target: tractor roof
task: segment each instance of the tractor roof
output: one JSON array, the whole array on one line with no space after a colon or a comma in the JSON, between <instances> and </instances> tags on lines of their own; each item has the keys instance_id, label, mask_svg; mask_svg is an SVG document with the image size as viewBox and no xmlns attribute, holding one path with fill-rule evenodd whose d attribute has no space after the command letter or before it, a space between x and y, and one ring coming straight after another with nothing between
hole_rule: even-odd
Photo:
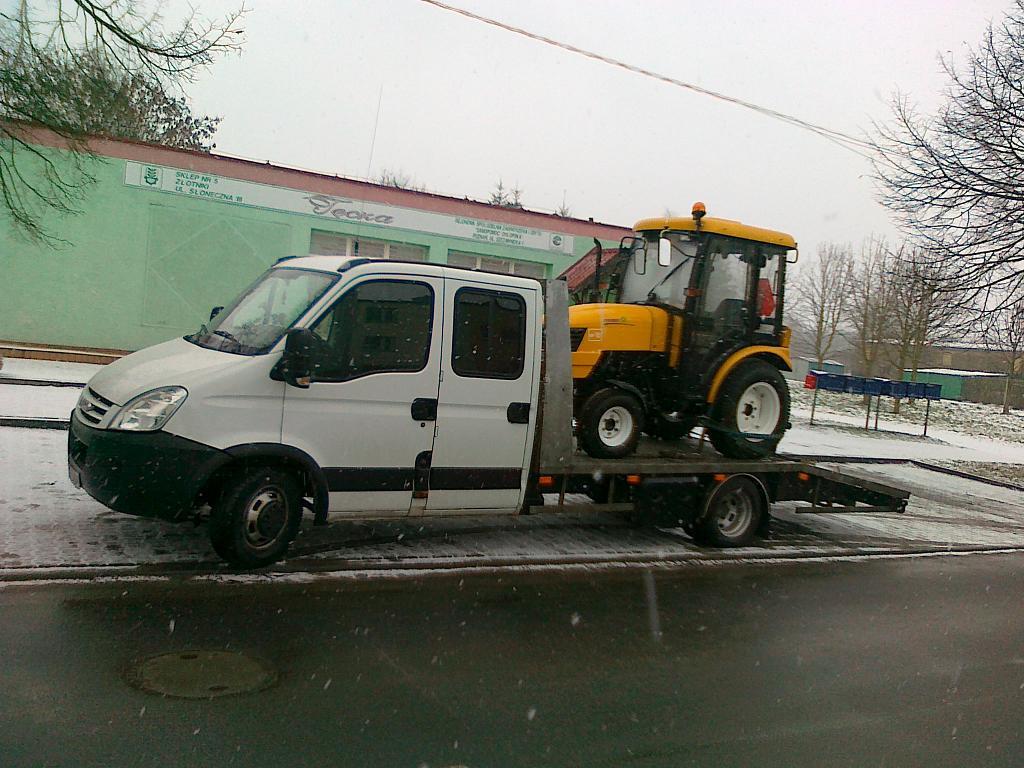
<instances>
[{"instance_id":1,"label":"tractor roof","mask_svg":"<svg viewBox=\"0 0 1024 768\"><path fill-rule=\"evenodd\" d=\"M795 240L791 235L776 231L746 225L738 221L705 216L700 221L699 231L707 232L795 249L797 245ZM661 217L638 221L633 228L637 232L670 230L683 231L698 231L698 225L693 217Z\"/></svg>"}]
</instances>

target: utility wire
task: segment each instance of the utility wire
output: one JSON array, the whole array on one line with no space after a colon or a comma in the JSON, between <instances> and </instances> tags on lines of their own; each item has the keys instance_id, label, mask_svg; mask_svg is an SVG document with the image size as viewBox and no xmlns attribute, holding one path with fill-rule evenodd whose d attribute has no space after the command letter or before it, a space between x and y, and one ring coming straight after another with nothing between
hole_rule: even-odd
<instances>
[{"instance_id":1,"label":"utility wire","mask_svg":"<svg viewBox=\"0 0 1024 768\"><path fill-rule=\"evenodd\" d=\"M758 113L810 131L834 143L843 148L870 159L861 149L876 151L875 147L868 141L819 125L809 122L788 114L655 72L591 51L552 39L436 0L419 0L424 3L525 37L573 53L622 69L754 111Z\"/></svg>"}]
</instances>

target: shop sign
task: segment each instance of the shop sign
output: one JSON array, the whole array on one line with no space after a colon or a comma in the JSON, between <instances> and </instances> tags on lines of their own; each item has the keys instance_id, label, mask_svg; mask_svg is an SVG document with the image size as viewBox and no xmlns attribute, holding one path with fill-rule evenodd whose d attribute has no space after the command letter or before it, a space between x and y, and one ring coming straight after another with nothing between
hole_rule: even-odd
<instances>
[{"instance_id":1,"label":"shop sign","mask_svg":"<svg viewBox=\"0 0 1024 768\"><path fill-rule=\"evenodd\" d=\"M494 244L528 248L572 254L574 243L572 236L540 229L476 218L457 216L335 196L246 181L188 170L128 161L126 165L125 184L198 199L309 215L343 221L404 229Z\"/></svg>"}]
</instances>

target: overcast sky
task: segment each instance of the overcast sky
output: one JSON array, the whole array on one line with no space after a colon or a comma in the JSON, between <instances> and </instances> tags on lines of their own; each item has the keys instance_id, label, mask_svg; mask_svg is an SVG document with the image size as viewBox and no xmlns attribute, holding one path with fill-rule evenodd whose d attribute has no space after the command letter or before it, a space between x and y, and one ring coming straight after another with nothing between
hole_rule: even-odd
<instances>
[{"instance_id":1,"label":"overcast sky","mask_svg":"<svg viewBox=\"0 0 1024 768\"><path fill-rule=\"evenodd\" d=\"M246 43L242 54L221 59L188 90L196 111L223 116L216 151L346 176L374 177L386 168L407 173L433 192L484 199L499 178L522 189L525 207L551 211L565 200L575 216L624 225L671 210L684 215L698 198L707 204L709 214L791 232L806 252L826 240L858 242L869 233L894 234L885 211L875 203L867 161L811 133L731 105L582 58L413 0L247 0ZM926 108L934 108L945 82L937 56L947 52L962 60L965 46L977 43L988 21L1003 16L1009 0L898 0L701 2L577 0L447 0L452 4L585 48L848 133L863 135L874 119L887 119L889 97L899 87ZM203 2L204 14L235 7L237 2Z\"/></svg>"}]
</instances>

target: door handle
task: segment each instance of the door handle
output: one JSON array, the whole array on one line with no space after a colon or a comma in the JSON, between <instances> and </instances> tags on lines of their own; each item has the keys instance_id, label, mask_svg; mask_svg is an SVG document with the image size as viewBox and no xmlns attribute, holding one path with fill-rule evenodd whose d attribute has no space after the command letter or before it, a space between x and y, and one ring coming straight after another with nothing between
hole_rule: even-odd
<instances>
[{"instance_id":1,"label":"door handle","mask_svg":"<svg viewBox=\"0 0 1024 768\"><path fill-rule=\"evenodd\" d=\"M507 419L509 423L518 424L527 424L529 420L530 406L530 402L514 402L509 404L507 411Z\"/></svg>"},{"instance_id":2,"label":"door handle","mask_svg":"<svg viewBox=\"0 0 1024 768\"><path fill-rule=\"evenodd\" d=\"M416 421L436 421L437 417L438 400L430 398L415 398L411 405L411 418Z\"/></svg>"}]
</instances>

